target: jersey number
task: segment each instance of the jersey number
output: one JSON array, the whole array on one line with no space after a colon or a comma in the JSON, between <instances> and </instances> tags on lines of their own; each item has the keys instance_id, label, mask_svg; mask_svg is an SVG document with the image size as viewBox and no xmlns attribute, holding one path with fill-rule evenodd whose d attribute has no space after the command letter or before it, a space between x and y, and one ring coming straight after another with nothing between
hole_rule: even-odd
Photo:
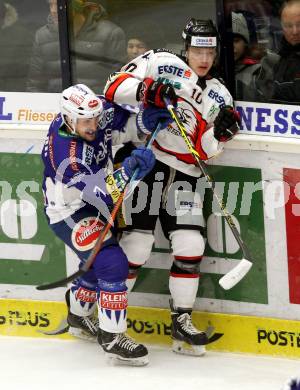
<instances>
[{"instance_id":1,"label":"jersey number","mask_svg":"<svg viewBox=\"0 0 300 390\"><path fill-rule=\"evenodd\" d=\"M138 66L134 63L129 63L124 70L126 72L133 72L137 67Z\"/></svg>"},{"instance_id":2,"label":"jersey number","mask_svg":"<svg viewBox=\"0 0 300 390\"><path fill-rule=\"evenodd\" d=\"M193 89L193 92L191 96L199 105L202 101L201 96L201 91L197 93L197 89Z\"/></svg>"}]
</instances>

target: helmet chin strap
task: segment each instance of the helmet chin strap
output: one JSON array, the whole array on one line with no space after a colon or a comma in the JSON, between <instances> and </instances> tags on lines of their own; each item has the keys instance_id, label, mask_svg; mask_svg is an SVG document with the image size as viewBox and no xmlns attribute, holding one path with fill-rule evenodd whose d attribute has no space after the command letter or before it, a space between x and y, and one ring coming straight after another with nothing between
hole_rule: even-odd
<instances>
[{"instance_id":1,"label":"helmet chin strap","mask_svg":"<svg viewBox=\"0 0 300 390\"><path fill-rule=\"evenodd\" d=\"M189 65L188 58L188 49L189 47L187 43L184 45L184 49L183 53L187 64Z\"/></svg>"},{"instance_id":2,"label":"helmet chin strap","mask_svg":"<svg viewBox=\"0 0 300 390\"><path fill-rule=\"evenodd\" d=\"M73 135L78 135L76 131L76 120L75 118L75 122L74 124L74 120L69 118L68 116L65 121L65 123L66 125Z\"/></svg>"}]
</instances>

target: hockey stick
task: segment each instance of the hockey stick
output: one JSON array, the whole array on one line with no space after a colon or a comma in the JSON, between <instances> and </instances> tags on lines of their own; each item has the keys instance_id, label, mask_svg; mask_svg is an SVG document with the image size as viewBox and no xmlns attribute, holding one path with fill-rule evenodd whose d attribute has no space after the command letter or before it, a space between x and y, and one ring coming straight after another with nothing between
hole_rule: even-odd
<instances>
[{"instance_id":1,"label":"hockey stick","mask_svg":"<svg viewBox=\"0 0 300 390\"><path fill-rule=\"evenodd\" d=\"M139 183L139 180L136 180L137 175L138 173L138 169L136 169L133 174L127 186L124 197L124 201L132 194ZM153 133L152 133L151 137L148 141L146 146L148 149L151 148L152 145L155 138L157 134L161 129L161 123L159 122L157 127Z\"/></svg>"},{"instance_id":2,"label":"hockey stick","mask_svg":"<svg viewBox=\"0 0 300 390\"><path fill-rule=\"evenodd\" d=\"M219 281L221 287L226 290L230 289L236 285L248 272L252 266L251 256L247 247L243 241L240 234L237 229L232 217L228 212L222 199L221 200L215 190L215 183L209 174L206 165L200 158L199 154L194 148L187 136L187 131L179 118L174 106L173 106L168 98L164 98L165 103L167 108L181 133L182 136L190 152L194 157L212 192L220 208L221 212L224 217L234 236L243 254L243 257L236 266L222 277Z\"/></svg>"},{"instance_id":3,"label":"hockey stick","mask_svg":"<svg viewBox=\"0 0 300 390\"><path fill-rule=\"evenodd\" d=\"M135 180L138 174L139 168L136 168L130 180L126 185L124 189L121 193L111 213L110 219L106 223L100 233L93 248L86 261L76 272L64 278L57 281L42 285L36 287L37 290L46 290L55 288L60 287L64 285L81 276L89 270L102 246L104 240L108 232L112 226L116 218L119 209L122 204L127 192L127 190L130 186L130 183L135 182L135 187L139 182ZM150 149L155 138L157 134L161 128L160 122L157 127L153 133L147 143L147 149Z\"/></svg>"}]
</instances>

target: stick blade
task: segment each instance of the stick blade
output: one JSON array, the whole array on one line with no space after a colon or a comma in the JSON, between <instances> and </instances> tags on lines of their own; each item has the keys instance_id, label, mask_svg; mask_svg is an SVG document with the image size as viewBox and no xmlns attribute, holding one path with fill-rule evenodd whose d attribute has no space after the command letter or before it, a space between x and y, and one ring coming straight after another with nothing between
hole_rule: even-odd
<instances>
[{"instance_id":1,"label":"stick blade","mask_svg":"<svg viewBox=\"0 0 300 390\"><path fill-rule=\"evenodd\" d=\"M238 282L240 282L249 271L252 267L253 263L248 260L244 259L242 259L233 269L226 274L219 280L219 284L223 289L228 290L235 286Z\"/></svg>"}]
</instances>

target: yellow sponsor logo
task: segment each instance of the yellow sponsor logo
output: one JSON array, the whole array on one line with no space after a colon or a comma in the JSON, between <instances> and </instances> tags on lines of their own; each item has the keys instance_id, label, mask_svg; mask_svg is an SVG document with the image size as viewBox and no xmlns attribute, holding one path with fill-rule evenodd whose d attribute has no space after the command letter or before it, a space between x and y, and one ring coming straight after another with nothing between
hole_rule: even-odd
<instances>
[{"instance_id":1,"label":"yellow sponsor logo","mask_svg":"<svg viewBox=\"0 0 300 390\"><path fill-rule=\"evenodd\" d=\"M29 109L19 109L17 113L17 117L18 121L33 122L52 122L55 118L57 114L56 113L48 112L35 112Z\"/></svg>"},{"instance_id":2,"label":"yellow sponsor logo","mask_svg":"<svg viewBox=\"0 0 300 390\"><path fill-rule=\"evenodd\" d=\"M282 356L300 358L300 343L299 322L295 321L260 317L201 312L193 312L193 321L196 327L202 330L211 329L211 336L215 341L206 346L208 350ZM14 300L0 299L0 335L39 337L57 337L65 339L73 339L62 326L62 323L66 324L67 309L65 303L61 302ZM139 342L171 346L171 328L170 311L166 309L139 307L128 307L128 333ZM64 330L58 335L53 335L60 328Z\"/></svg>"},{"instance_id":3,"label":"yellow sponsor logo","mask_svg":"<svg viewBox=\"0 0 300 390\"><path fill-rule=\"evenodd\" d=\"M51 337L45 334L54 329L58 328L61 323L66 320L67 310L66 306L63 302L35 301L4 299L0 299L0 335L12 336L45 337ZM72 337L67 333L57 337L71 339Z\"/></svg>"},{"instance_id":4,"label":"yellow sponsor logo","mask_svg":"<svg viewBox=\"0 0 300 390\"><path fill-rule=\"evenodd\" d=\"M300 343L299 322L288 320L249 316L234 315L218 313L193 312L193 322L200 330L213 329L212 335L217 340L206 346L207 350L248 353L289 357L300 358ZM137 340L142 342L167 345L171 345L171 323L169 310L164 309L131 307L128 314L128 333Z\"/></svg>"},{"instance_id":5,"label":"yellow sponsor logo","mask_svg":"<svg viewBox=\"0 0 300 390\"><path fill-rule=\"evenodd\" d=\"M108 194L110 194L114 203L116 203L119 198L121 193L113 176L111 174L107 176L105 180Z\"/></svg>"}]
</instances>

